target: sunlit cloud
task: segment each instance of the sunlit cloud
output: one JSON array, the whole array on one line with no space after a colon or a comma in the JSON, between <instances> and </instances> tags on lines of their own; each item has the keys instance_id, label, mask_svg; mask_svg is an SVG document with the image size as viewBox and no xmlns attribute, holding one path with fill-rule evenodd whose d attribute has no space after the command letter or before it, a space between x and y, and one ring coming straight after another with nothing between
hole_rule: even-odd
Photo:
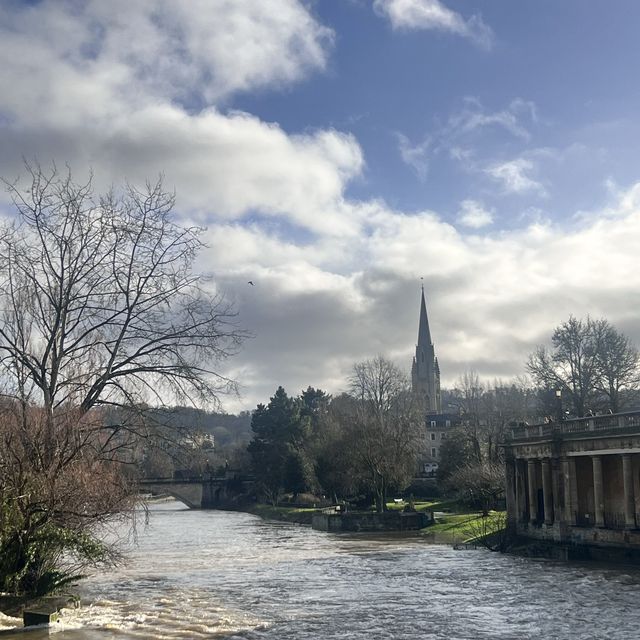
<instances>
[{"instance_id":1,"label":"sunlit cloud","mask_svg":"<svg viewBox=\"0 0 640 640\"><path fill-rule=\"evenodd\" d=\"M461 202L458 217L458 222L464 226L477 229L493 224L494 214L491 210L486 209L481 203L470 199L468 199Z\"/></svg>"},{"instance_id":2,"label":"sunlit cloud","mask_svg":"<svg viewBox=\"0 0 640 640\"><path fill-rule=\"evenodd\" d=\"M387 17L394 29L421 30L437 30L447 32L467 38L482 47L488 49L492 47L494 36L489 26L485 24L479 15L474 15L467 19L463 18L460 14L448 8L438 0L374 0L374 10L380 15Z\"/></svg>"},{"instance_id":3,"label":"sunlit cloud","mask_svg":"<svg viewBox=\"0 0 640 640\"><path fill-rule=\"evenodd\" d=\"M535 192L541 196L546 195L546 191L542 183L531 177L531 174L535 171L536 166L532 160L520 157L510 161L495 164L489 167L485 170L488 175L496 181L500 183L505 192L509 193L522 194L528 192Z\"/></svg>"}]
</instances>

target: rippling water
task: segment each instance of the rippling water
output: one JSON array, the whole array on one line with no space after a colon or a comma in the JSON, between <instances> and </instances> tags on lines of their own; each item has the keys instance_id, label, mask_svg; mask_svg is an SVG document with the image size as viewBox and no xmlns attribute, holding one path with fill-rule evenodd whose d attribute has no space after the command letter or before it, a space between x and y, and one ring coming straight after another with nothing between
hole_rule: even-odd
<instances>
[{"instance_id":1,"label":"rippling water","mask_svg":"<svg viewBox=\"0 0 640 640\"><path fill-rule=\"evenodd\" d=\"M56 639L153 638L215 638L256 639L343 638L354 639L417 638L423 639L640 638L640 571L596 565L572 565L506 556L483 551L455 551L446 546L432 545L415 538L363 538L317 532L305 527L264 521L248 514L210 511L189 511L178 503L153 506L149 525L140 535L128 566L91 578L82 584L83 609L66 612L54 635ZM47 636L37 631L29 639Z\"/></svg>"}]
</instances>

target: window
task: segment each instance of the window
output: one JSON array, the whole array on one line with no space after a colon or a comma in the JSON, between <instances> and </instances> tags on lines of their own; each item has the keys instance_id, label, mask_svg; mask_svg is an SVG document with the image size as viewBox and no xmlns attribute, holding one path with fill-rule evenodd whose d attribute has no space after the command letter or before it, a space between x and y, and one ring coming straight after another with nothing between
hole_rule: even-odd
<instances>
[{"instance_id":1,"label":"window","mask_svg":"<svg viewBox=\"0 0 640 640\"><path fill-rule=\"evenodd\" d=\"M451 425L451 421L450 420L446 420L445 422L445 426L448 427L452 426Z\"/></svg>"},{"instance_id":2,"label":"window","mask_svg":"<svg viewBox=\"0 0 640 640\"><path fill-rule=\"evenodd\" d=\"M432 448L431 450L431 454L433 458L437 457L437 450L436 448Z\"/></svg>"},{"instance_id":3,"label":"window","mask_svg":"<svg viewBox=\"0 0 640 640\"><path fill-rule=\"evenodd\" d=\"M446 436L446 433L443 432L440 434L441 440L444 440Z\"/></svg>"},{"instance_id":4,"label":"window","mask_svg":"<svg viewBox=\"0 0 640 640\"><path fill-rule=\"evenodd\" d=\"M431 439L432 441L436 440L436 434L433 432L430 433Z\"/></svg>"},{"instance_id":5,"label":"window","mask_svg":"<svg viewBox=\"0 0 640 640\"><path fill-rule=\"evenodd\" d=\"M436 421L432 420L430 423L430 426L435 428L436 426Z\"/></svg>"}]
</instances>

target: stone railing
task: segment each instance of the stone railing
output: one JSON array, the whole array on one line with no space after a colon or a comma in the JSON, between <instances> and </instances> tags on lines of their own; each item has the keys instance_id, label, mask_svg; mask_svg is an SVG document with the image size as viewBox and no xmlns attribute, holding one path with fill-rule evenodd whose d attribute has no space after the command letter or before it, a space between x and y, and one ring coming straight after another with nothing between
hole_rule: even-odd
<instances>
[{"instance_id":1,"label":"stone railing","mask_svg":"<svg viewBox=\"0 0 640 640\"><path fill-rule=\"evenodd\" d=\"M640 410L628 412L568 419L560 421L553 421L541 424L531 425L522 425L512 428L507 435L507 440L517 440L543 438L551 437L552 435L573 434L593 432L623 430L631 428L640 428Z\"/></svg>"}]
</instances>

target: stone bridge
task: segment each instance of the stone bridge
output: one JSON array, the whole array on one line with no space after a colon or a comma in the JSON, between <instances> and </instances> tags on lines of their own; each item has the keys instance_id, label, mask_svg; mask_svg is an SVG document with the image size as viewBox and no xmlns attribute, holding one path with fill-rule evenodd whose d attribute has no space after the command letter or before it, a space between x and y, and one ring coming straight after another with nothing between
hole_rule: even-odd
<instances>
[{"instance_id":1,"label":"stone bridge","mask_svg":"<svg viewBox=\"0 0 640 640\"><path fill-rule=\"evenodd\" d=\"M183 503L191 509L208 509L223 508L236 504L239 497L249 494L253 487L253 480L247 477L237 476L227 476L217 477L204 475L202 476L166 478L146 478L139 481L139 485L141 489L154 493L170 495Z\"/></svg>"},{"instance_id":2,"label":"stone bridge","mask_svg":"<svg viewBox=\"0 0 640 640\"><path fill-rule=\"evenodd\" d=\"M591 547L621 547L633 552L640 551L640 410L622 413L566 420L513 428L505 441L507 514L509 522L519 535L530 538Z\"/></svg>"}]
</instances>

